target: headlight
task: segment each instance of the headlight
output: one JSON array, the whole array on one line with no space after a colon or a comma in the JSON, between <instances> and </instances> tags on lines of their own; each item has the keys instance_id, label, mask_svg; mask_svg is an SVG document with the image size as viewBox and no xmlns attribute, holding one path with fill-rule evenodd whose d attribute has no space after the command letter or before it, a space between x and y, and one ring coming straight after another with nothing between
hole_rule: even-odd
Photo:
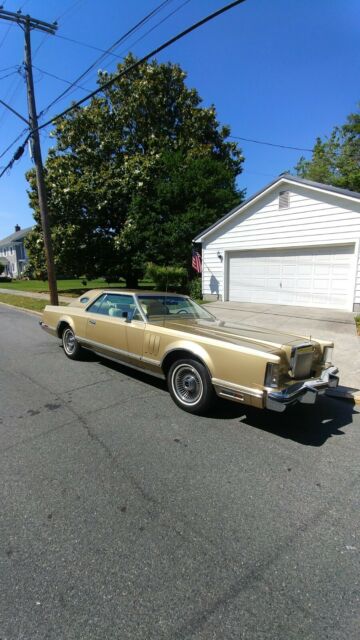
<instances>
[{"instance_id":1,"label":"headlight","mask_svg":"<svg viewBox=\"0 0 360 640\"><path fill-rule=\"evenodd\" d=\"M332 362L333 350L333 346L329 347L328 345L328 347L324 347L322 361L324 363L330 363Z\"/></svg>"},{"instance_id":2,"label":"headlight","mask_svg":"<svg viewBox=\"0 0 360 640\"><path fill-rule=\"evenodd\" d=\"M266 368L265 381L264 383L266 387L278 388L279 384L279 380L280 368L279 364L269 363L268 363Z\"/></svg>"}]
</instances>

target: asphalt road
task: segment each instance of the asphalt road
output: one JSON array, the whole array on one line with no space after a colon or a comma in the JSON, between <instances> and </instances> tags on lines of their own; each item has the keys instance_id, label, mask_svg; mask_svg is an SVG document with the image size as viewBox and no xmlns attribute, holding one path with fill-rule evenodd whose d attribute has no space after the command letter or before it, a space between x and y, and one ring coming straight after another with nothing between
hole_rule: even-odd
<instances>
[{"instance_id":1,"label":"asphalt road","mask_svg":"<svg viewBox=\"0 0 360 640\"><path fill-rule=\"evenodd\" d=\"M34 316L0 306L0 640L163 640L293 640L358 639L360 635L360 490L359 486L360 416L346 401L322 398L315 408L303 406L280 416L221 401L211 417L193 417L181 411L172 402L163 383L95 358L75 363L66 358L58 341L41 331Z\"/></svg>"}]
</instances>

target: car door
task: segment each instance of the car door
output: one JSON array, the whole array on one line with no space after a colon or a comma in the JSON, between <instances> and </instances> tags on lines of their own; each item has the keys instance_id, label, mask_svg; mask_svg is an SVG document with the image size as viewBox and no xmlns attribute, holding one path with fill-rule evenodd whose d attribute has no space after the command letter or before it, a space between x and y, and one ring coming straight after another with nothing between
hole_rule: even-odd
<instances>
[{"instance_id":1,"label":"car door","mask_svg":"<svg viewBox=\"0 0 360 640\"><path fill-rule=\"evenodd\" d=\"M129 358L129 346L127 332L128 325L126 315L134 309L135 305L134 297L129 294L104 293L86 309L86 320L85 341L93 350L103 355L127 362Z\"/></svg>"}]
</instances>

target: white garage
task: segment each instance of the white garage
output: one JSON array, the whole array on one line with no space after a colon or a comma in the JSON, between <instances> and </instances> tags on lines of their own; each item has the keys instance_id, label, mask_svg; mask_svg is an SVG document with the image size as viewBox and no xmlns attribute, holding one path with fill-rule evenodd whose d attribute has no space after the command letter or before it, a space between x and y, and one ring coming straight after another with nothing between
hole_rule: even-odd
<instances>
[{"instance_id":1,"label":"white garage","mask_svg":"<svg viewBox=\"0 0 360 640\"><path fill-rule=\"evenodd\" d=\"M203 293L205 298L234 301L304 306L360 311L360 270L359 251L360 229L360 194L288 176L282 176L263 190L222 218L214 225L195 238L194 242L202 242L203 272Z\"/></svg>"}]
</instances>

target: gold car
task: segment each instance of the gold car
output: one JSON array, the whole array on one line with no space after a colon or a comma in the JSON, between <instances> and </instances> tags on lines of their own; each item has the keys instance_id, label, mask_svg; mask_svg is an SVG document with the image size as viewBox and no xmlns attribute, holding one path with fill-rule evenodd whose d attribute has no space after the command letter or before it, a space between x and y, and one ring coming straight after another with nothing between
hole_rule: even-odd
<instances>
[{"instance_id":1,"label":"gold car","mask_svg":"<svg viewBox=\"0 0 360 640\"><path fill-rule=\"evenodd\" d=\"M46 306L40 324L44 330L61 339L65 354L72 359L79 358L83 349L88 349L99 355L167 380L171 396L177 405L188 412L201 413L208 409L215 395L257 407L280 411L297 402L313 404L320 393L338 384L338 369L331 364L333 343L259 329L252 329L219 320L187 296L175 294L140 291L108 290L91 290L66 307Z\"/></svg>"}]
</instances>

